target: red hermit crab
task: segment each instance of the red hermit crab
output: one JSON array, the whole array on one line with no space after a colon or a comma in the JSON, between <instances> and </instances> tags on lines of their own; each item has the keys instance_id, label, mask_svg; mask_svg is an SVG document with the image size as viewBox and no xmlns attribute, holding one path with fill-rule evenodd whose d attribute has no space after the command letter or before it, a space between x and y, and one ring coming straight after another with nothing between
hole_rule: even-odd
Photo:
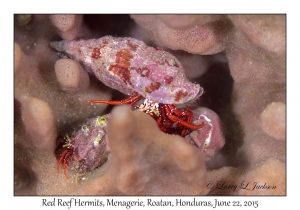
<instances>
[{"instance_id":1,"label":"red hermit crab","mask_svg":"<svg viewBox=\"0 0 300 210\"><path fill-rule=\"evenodd\" d=\"M193 125L191 121L192 121L193 113L189 107L186 107L186 109L180 109L171 104L164 104L152 101L146 98L143 103L135 107L135 108L140 110L148 114L155 119L161 131L170 134L177 134L183 137L187 135L190 130L194 130L198 129L203 128L204 124L198 125ZM96 100L91 100L88 102L99 103L103 103L115 105L124 104L129 104L132 106L144 97L138 94L124 100L118 101Z\"/></svg>"},{"instance_id":2,"label":"red hermit crab","mask_svg":"<svg viewBox=\"0 0 300 210\"><path fill-rule=\"evenodd\" d=\"M109 118L109 114L107 115L99 116L92 118L88 119L85 123L79 126L70 136L67 133L64 138L64 144L61 143L57 149L58 150L64 148L63 152L60 155L57 166L57 170L59 171L60 165L63 164L64 172L65 176L68 178L66 171L67 165L72 169L80 173L93 170L97 167L103 165L107 161L107 157L110 151L108 147L106 131L106 126Z\"/></svg>"},{"instance_id":3,"label":"red hermit crab","mask_svg":"<svg viewBox=\"0 0 300 210\"><path fill-rule=\"evenodd\" d=\"M193 102L203 94L203 88L198 84L191 83L185 76L183 67L176 57L165 51L160 48L156 48L150 47L141 41L133 38L118 38L106 36L99 39L79 40L70 41L66 40L55 42L49 44L58 51L66 54L71 58L80 62L88 72L95 75L101 82L110 87L131 96L127 99L119 101L91 100L89 102L100 103L104 103L116 105L121 104L129 104L133 106L142 99L144 99L143 103L135 107L136 108L147 113L155 119L160 129L165 132L171 134L178 134L184 137L192 130L203 128L204 124L194 125L192 122L193 113L189 107L181 108L176 108L174 104L183 104ZM78 138L74 135L70 139L67 135L65 145L68 149L63 152L58 162L58 166L63 162L65 169L67 163L74 155L83 159L88 157L79 155L80 149L76 142ZM94 139L89 139L89 146L93 145Z\"/></svg>"}]
</instances>

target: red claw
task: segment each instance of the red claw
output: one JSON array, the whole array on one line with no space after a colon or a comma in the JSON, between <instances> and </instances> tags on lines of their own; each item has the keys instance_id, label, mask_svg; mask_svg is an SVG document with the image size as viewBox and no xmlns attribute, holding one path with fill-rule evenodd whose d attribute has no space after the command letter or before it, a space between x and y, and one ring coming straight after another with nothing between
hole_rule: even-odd
<instances>
[{"instance_id":1,"label":"red claw","mask_svg":"<svg viewBox=\"0 0 300 210\"><path fill-rule=\"evenodd\" d=\"M204 123L203 123L200 125L193 125L191 122L191 121L193 114L190 109L189 106L187 111L183 111L179 109L178 109L173 105L164 105L164 109L166 110L166 114L168 118L169 119L173 122L175 123L179 123L184 126L188 128L193 130L200 129L204 127ZM185 121L184 119L185 115L187 117ZM174 114L176 115L173 115Z\"/></svg>"},{"instance_id":2,"label":"red claw","mask_svg":"<svg viewBox=\"0 0 300 210\"><path fill-rule=\"evenodd\" d=\"M170 104L163 104L165 105L161 105L161 112L164 119L164 125L168 127L173 127L175 122L177 127L176 126L175 132L180 135L184 137L186 135L192 130L200 129L204 127L204 122L200 125L193 125L192 122L193 113L189 107L187 107L187 110L182 110L175 107L174 105ZM165 130L166 129L162 130L165 131ZM166 132L169 133L171 132Z\"/></svg>"}]
</instances>

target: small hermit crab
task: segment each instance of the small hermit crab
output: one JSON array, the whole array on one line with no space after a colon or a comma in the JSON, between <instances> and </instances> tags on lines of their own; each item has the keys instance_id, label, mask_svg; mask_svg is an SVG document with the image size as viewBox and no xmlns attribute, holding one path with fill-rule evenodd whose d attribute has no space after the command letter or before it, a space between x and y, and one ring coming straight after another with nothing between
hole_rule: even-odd
<instances>
[{"instance_id":1,"label":"small hermit crab","mask_svg":"<svg viewBox=\"0 0 300 210\"><path fill-rule=\"evenodd\" d=\"M71 168L70 169L81 173L94 170L97 167L101 166L107 161L107 157L110 152L109 150L106 131L106 125L110 115L104 115L88 119L83 125L79 126L79 128L73 132L70 137L67 133L64 138L65 139L64 144L58 147L57 150L59 150L63 146L64 150L61 154L57 164L57 169L59 172L60 165L63 164L64 172L65 176L68 178L66 171L67 165Z\"/></svg>"}]
</instances>

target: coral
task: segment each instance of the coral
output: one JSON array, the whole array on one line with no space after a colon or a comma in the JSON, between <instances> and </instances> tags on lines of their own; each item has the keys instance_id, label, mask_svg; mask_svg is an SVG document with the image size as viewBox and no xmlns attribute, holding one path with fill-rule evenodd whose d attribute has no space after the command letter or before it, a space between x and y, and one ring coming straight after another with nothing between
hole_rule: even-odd
<instances>
[{"instance_id":1,"label":"coral","mask_svg":"<svg viewBox=\"0 0 300 210\"><path fill-rule=\"evenodd\" d=\"M74 90L74 91L87 89L88 86L89 88L90 80L88 74L81 66L79 63L70 59L61 59L57 61L56 60L55 66L54 66L57 79L61 86L61 89L66 90Z\"/></svg>"},{"instance_id":2,"label":"coral","mask_svg":"<svg viewBox=\"0 0 300 210\"><path fill-rule=\"evenodd\" d=\"M286 127L285 120L286 119L285 115L286 111L286 107L284 103L280 102L272 102L271 104L267 105L267 106L263 111L260 116L260 123L261 127L264 131L264 132L273 137L279 140L285 140Z\"/></svg>"},{"instance_id":3,"label":"coral","mask_svg":"<svg viewBox=\"0 0 300 210\"><path fill-rule=\"evenodd\" d=\"M50 15L50 17L49 17L51 22L56 29L58 34L64 39L71 40L77 37L77 35L79 28L81 25L83 16L81 15Z\"/></svg>"},{"instance_id":4,"label":"coral","mask_svg":"<svg viewBox=\"0 0 300 210\"><path fill-rule=\"evenodd\" d=\"M15 89L14 98L14 195L219 195L284 195L286 187L285 178L285 149L286 141L285 130L286 76L285 57L285 15L99 15L37 15L23 16L15 15L14 34L15 45L14 78ZM122 94L105 86L93 76L88 74L79 64L59 54L50 46L50 42L66 39L71 40L79 38L99 38L106 35L137 38L152 46L161 48L172 53L182 64L187 76L192 82L200 83L205 91L193 106L199 107L199 114L194 116L194 121L211 120L214 127L211 140L213 150L202 153L199 147L205 144L210 128L206 127L196 135L191 133L197 146L190 144L190 139L185 139L179 136L166 134L160 131L154 120L146 114L137 110L132 112L127 104L114 107L112 111L106 104L92 104L87 101L93 99L111 100L125 98ZM83 174L74 170L67 170L69 179L57 171L57 164L61 153L54 150L59 144L59 137L71 132L89 119L111 112L111 117L107 125L108 145L111 151L105 164L89 172ZM245 190L241 186L253 186L259 179L258 185L263 189ZM223 131L226 139L225 146L222 137ZM275 185L274 189L266 188ZM233 190L233 184L238 187ZM212 158L206 160L207 155Z\"/></svg>"}]
</instances>

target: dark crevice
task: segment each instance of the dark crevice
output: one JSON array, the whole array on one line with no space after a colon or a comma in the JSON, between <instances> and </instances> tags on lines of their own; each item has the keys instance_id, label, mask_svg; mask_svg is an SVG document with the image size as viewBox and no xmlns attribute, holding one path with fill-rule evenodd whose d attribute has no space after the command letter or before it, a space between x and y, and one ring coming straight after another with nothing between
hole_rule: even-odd
<instances>
[{"instance_id":1,"label":"dark crevice","mask_svg":"<svg viewBox=\"0 0 300 210\"><path fill-rule=\"evenodd\" d=\"M89 15L84 15L84 20L87 26L91 29L92 33L92 37L97 38L107 35L116 36L129 36L129 33L134 25L135 25L135 22L131 19L129 15L121 14L107 14L103 15L95 14L87 14Z\"/></svg>"},{"instance_id":2,"label":"dark crevice","mask_svg":"<svg viewBox=\"0 0 300 210\"><path fill-rule=\"evenodd\" d=\"M227 165L234 165L236 161L234 158L238 148L243 144L243 138L244 138L242 126L237 119L233 111L231 98L233 89L233 79L231 76L229 67L227 63L219 62L211 65L204 75L203 75L197 80L201 85L204 89L204 93L197 102L198 102L198 105L209 108L218 114L222 122L225 133L225 137L226 141L225 145L220 152L228 159L223 162Z\"/></svg>"}]
</instances>

